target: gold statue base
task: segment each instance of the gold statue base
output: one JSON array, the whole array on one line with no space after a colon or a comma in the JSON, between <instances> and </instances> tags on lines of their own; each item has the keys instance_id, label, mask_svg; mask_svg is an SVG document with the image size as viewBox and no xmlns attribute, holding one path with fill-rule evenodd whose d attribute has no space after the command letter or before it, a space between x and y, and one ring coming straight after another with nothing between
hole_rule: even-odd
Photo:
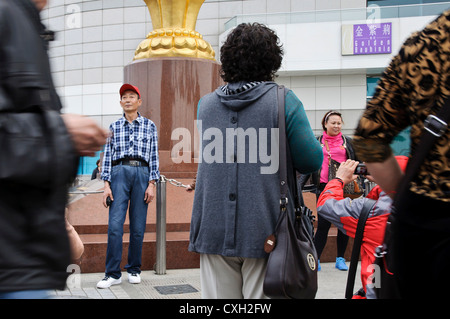
<instances>
[{"instance_id":1,"label":"gold statue base","mask_svg":"<svg viewBox=\"0 0 450 319\"><path fill-rule=\"evenodd\" d=\"M147 35L147 38L140 43L135 52L134 60L156 57L185 57L200 58L214 60L215 58L215 52L209 43L203 39L202 35L195 31L186 29L177 28L175 29L158 29L151 32Z\"/></svg>"},{"instance_id":2,"label":"gold statue base","mask_svg":"<svg viewBox=\"0 0 450 319\"><path fill-rule=\"evenodd\" d=\"M205 0L144 0L149 10L151 17L154 30L147 35L146 39L141 42L135 51L135 55L134 60L144 59L158 57L180 57L199 58L211 60L215 60L215 52L209 43L203 39L203 36L195 30L196 21L200 8Z\"/></svg>"}]
</instances>

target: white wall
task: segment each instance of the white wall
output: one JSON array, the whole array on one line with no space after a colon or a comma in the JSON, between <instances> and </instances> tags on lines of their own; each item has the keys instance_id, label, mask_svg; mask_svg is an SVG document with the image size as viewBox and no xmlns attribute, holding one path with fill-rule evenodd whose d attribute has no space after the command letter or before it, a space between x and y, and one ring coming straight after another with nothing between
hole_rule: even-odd
<instances>
[{"instance_id":1,"label":"white wall","mask_svg":"<svg viewBox=\"0 0 450 319\"><path fill-rule=\"evenodd\" d=\"M311 125L317 135L321 133L321 121L324 114L329 110L336 110L342 113L344 122L343 131L346 134L352 134L361 113L365 107L366 99L366 74L343 74L341 75L322 75L300 76L281 76L275 81L290 88L299 98L302 102Z\"/></svg>"},{"instance_id":2,"label":"white wall","mask_svg":"<svg viewBox=\"0 0 450 319\"><path fill-rule=\"evenodd\" d=\"M62 98L65 112L72 112L90 116L97 120L103 127L107 126L121 114L118 90L123 80L123 68L132 61L136 47L153 28L148 10L143 0L50 0L48 8L41 13L45 24L57 33L57 39L51 44L50 55L53 74L58 91ZM330 108L340 110L344 113L345 128L350 132L365 105L366 96L366 73L380 72L389 62L391 55L355 56L342 56L340 48L341 34L341 22L325 22L311 24L305 23L269 25L277 31L284 45L285 57L278 81L293 89L303 102L313 128L320 130L320 121L324 112ZM366 0L206 0L199 13L196 28L213 47L218 60L219 47L225 36L225 23L237 15L251 15L258 14L355 8L365 8ZM399 18L393 21L394 43L394 51L398 49L403 39L413 31L422 28L432 17Z\"/></svg>"},{"instance_id":3,"label":"white wall","mask_svg":"<svg viewBox=\"0 0 450 319\"><path fill-rule=\"evenodd\" d=\"M283 45L285 52L283 64L279 74L294 75L300 75L344 73L367 72L371 70L379 70L383 69L387 66L393 55L397 53L406 38L413 32L421 29L435 17L416 17L412 18L401 18L381 20L378 22L392 22L392 54L357 55L353 56L343 56L341 53L341 26L344 24L356 24L367 23L366 20L342 21L310 23L302 23L278 25L270 25L277 33Z\"/></svg>"},{"instance_id":4,"label":"white wall","mask_svg":"<svg viewBox=\"0 0 450 319\"><path fill-rule=\"evenodd\" d=\"M329 110L336 110L342 113L344 121L343 132L351 136L362 112L366 108L367 92L366 75L379 75L389 63L393 56L397 53L404 41L411 33L421 29L435 17L412 17L383 20L379 22L392 22L392 54L342 56L341 51L341 24L366 23L364 20L287 24L268 25L277 32L283 45L285 54L282 67L278 73L279 76L276 81L292 89L302 102L311 124L316 134L321 134L321 121L324 114ZM229 30L219 36L222 43L225 39Z\"/></svg>"}]
</instances>

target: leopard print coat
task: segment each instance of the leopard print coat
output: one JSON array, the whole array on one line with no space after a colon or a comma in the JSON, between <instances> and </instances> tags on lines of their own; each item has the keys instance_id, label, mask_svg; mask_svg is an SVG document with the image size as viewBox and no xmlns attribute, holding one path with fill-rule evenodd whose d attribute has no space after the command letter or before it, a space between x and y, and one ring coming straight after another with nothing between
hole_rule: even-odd
<instances>
[{"instance_id":1,"label":"leopard print coat","mask_svg":"<svg viewBox=\"0 0 450 319\"><path fill-rule=\"evenodd\" d=\"M384 162L392 153L389 144L398 133L407 127L411 125L411 155L413 155L420 139L425 120L429 114L436 114L450 95L450 10L442 14L421 31L413 34L406 40L398 54L393 59L381 78L373 98L368 104L355 131L354 142L355 151L359 159L366 162ZM435 144L421 167L418 175L411 184L410 191L443 201L450 202L450 132L447 127L446 133Z\"/></svg>"}]
</instances>

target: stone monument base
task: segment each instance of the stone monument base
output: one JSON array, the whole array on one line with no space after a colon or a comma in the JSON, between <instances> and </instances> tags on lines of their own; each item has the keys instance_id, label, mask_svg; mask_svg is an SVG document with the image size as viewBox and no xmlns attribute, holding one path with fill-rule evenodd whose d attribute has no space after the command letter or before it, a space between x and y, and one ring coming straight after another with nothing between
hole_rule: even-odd
<instances>
[{"instance_id":1,"label":"stone monument base","mask_svg":"<svg viewBox=\"0 0 450 319\"><path fill-rule=\"evenodd\" d=\"M143 102L139 110L142 115L149 118L156 124L158 131L160 163L160 172L168 178L193 178L197 170L195 160L197 149L193 149L198 145L196 129L197 106L201 97L213 91L224 83L219 76L220 66L216 61L196 58L170 57L160 57L162 58L138 59L127 65L124 70L124 82L135 85L139 88ZM182 150L186 153L179 154L183 159L179 164L180 158L176 159L172 153L174 145L178 144L183 139L187 139L190 147ZM183 136L178 135L183 132Z\"/></svg>"}]
</instances>

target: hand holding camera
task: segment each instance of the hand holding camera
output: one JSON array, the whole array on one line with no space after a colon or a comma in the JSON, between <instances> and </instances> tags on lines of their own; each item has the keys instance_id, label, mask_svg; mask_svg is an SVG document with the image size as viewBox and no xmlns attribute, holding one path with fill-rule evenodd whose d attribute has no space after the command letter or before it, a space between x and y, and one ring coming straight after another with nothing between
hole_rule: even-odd
<instances>
[{"instance_id":1,"label":"hand holding camera","mask_svg":"<svg viewBox=\"0 0 450 319\"><path fill-rule=\"evenodd\" d=\"M346 184L350 183L352 181L357 179L358 175L362 175L365 176L369 175L369 173L365 164L364 163L360 163L357 161L348 159L348 160L340 164L340 165L336 173L336 177L339 178Z\"/></svg>"}]
</instances>

